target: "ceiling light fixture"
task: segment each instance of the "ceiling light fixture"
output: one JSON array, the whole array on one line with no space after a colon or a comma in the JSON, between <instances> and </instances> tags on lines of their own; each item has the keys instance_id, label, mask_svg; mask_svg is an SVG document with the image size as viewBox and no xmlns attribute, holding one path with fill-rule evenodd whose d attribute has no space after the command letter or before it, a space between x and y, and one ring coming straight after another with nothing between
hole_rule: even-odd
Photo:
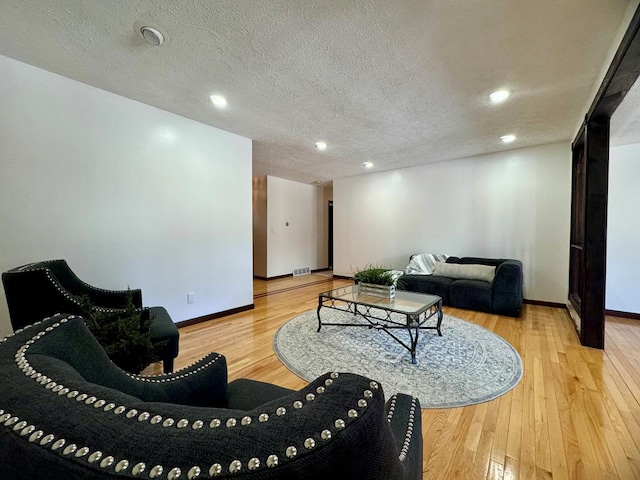
<instances>
[{"instance_id":1,"label":"ceiling light fixture","mask_svg":"<svg viewBox=\"0 0 640 480\"><path fill-rule=\"evenodd\" d=\"M140 33L143 38L150 44L156 46L161 46L164 42L164 35L160 31L155 28L148 26L142 26L140 29Z\"/></svg>"},{"instance_id":2,"label":"ceiling light fixture","mask_svg":"<svg viewBox=\"0 0 640 480\"><path fill-rule=\"evenodd\" d=\"M368 161L362 163L363 167L368 169L373 167L373 163Z\"/></svg>"},{"instance_id":3,"label":"ceiling light fixture","mask_svg":"<svg viewBox=\"0 0 640 480\"><path fill-rule=\"evenodd\" d=\"M490 94L490 99L492 103L496 104L504 102L510 95L510 92L506 90L500 90L494 92Z\"/></svg>"},{"instance_id":4,"label":"ceiling light fixture","mask_svg":"<svg viewBox=\"0 0 640 480\"><path fill-rule=\"evenodd\" d=\"M217 95L211 95L210 98L211 101L216 107L223 108L227 106L227 101L224 97Z\"/></svg>"},{"instance_id":5,"label":"ceiling light fixture","mask_svg":"<svg viewBox=\"0 0 640 480\"><path fill-rule=\"evenodd\" d=\"M503 143L511 143L516 140L516 136L512 134L507 134L509 135L504 135L500 137Z\"/></svg>"},{"instance_id":6,"label":"ceiling light fixture","mask_svg":"<svg viewBox=\"0 0 640 480\"><path fill-rule=\"evenodd\" d=\"M319 141L315 143L316 148L321 151L326 150L327 146L326 142L320 141Z\"/></svg>"}]
</instances>

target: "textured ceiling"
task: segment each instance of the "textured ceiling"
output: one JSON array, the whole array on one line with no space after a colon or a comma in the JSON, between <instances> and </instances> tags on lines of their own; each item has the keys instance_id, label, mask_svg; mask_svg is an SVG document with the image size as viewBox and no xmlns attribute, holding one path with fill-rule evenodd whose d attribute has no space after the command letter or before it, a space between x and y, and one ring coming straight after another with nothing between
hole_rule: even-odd
<instances>
[{"instance_id":1,"label":"textured ceiling","mask_svg":"<svg viewBox=\"0 0 640 480\"><path fill-rule=\"evenodd\" d=\"M636 81L612 116L611 119L611 133L610 140L612 146L640 143L640 82Z\"/></svg>"},{"instance_id":2,"label":"textured ceiling","mask_svg":"<svg viewBox=\"0 0 640 480\"><path fill-rule=\"evenodd\" d=\"M593 94L593 88L628 5L628 0L254 0L193 0L189 1L113 0L0 1L0 53L64 76L254 139L254 176L267 174L303 182L329 181L335 178L363 174L362 161L372 161L378 171L570 139ZM152 47L133 32L136 21L156 26L170 37L162 47ZM506 104L491 106L487 94L499 88L509 88L513 94ZM207 98L214 93L225 95L230 105L224 110L214 110ZM500 143L500 135L515 133L519 139L509 146ZM315 151L314 142L324 139L330 147L324 152Z\"/></svg>"}]
</instances>

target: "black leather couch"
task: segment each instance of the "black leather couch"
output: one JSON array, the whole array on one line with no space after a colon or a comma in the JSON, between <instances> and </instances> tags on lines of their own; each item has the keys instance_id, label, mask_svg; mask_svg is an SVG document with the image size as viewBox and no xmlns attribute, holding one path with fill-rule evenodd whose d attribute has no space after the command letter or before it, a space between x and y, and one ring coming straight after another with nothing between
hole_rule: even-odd
<instances>
[{"instance_id":1,"label":"black leather couch","mask_svg":"<svg viewBox=\"0 0 640 480\"><path fill-rule=\"evenodd\" d=\"M214 352L192 365L173 374L142 376L125 373L111 362L79 316L55 315L0 340L0 479L69 479L154 478L167 480L205 478L306 479L422 479L421 409L417 399L402 394L394 395L385 403L382 387L370 379L347 373L326 373L298 392L245 378L228 383L225 357Z\"/></svg>"},{"instance_id":2,"label":"black leather couch","mask_svg":"<svg viewBox=\"0 0 640 480\"><path fill-rule=\"evenodd\" d=\"M97 309L103 311L112 311L124 309L127 295L131 294L134 306L151 317L150 329L157 356L163 361L163 372L168 373L173 371L174 360L179 352L179 331L164 307L158 306L143 308L141 289L121 290L107 290L93 286L81 280L71 269L64 259L37 262L14 268L2 274L2 279L5 291L12 326L15 330L57 313L82 314L81 296L86 295Z\"/></svg>"},{"instance_id":3,"label":"black leather couch","mask_svg":"<svg viewBox=\"0 0 640 480\"><path fill-rule=\"evenodd\" d=\"M519 317L523 299L523 281L522 264L519 260L505 259L495 259L472 257L448 257L447 263L486 265L496 267L493 282L471 279L457 279L434 275L402 275L398 280L398 288L405 290L441 296L443 304L455 307L480 311L515 317Z\"/></svg>"}]
</instances>

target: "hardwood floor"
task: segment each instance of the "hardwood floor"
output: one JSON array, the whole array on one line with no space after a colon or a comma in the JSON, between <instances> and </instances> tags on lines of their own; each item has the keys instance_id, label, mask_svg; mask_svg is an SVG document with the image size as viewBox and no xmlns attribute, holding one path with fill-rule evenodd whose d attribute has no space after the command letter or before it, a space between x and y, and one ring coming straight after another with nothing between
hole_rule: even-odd
<instances>
[{"instance_id":1,"label":"hardwood floor","mask_svg":"<svg viewBox=\"0 0 640 480\"><path fill-rule=\"evenodd\" d=\"M424 447L423 476L429 479L640 479L640 321L607 317L606 351L582 347L567 313L560 309L525 304L521 318L517 319L445 307L447 313L481 325L500 335L517 348L524 363L524 377L516 388L495 400L469 407L422 411ZM317 307L317 293L348 283L342 279L305 285L299 278L296 285L289 284L283 283L257 287L255 300L255 309L181 329L180 352L175 368L184 367L210 351L222 353L227 357L230 379L243 377L261 380L296 389L307 384L285 368L275 356L272 346L273 335L281 325L297 314ZM154 365L145 373L160 373L160 366Z\"/></svg>"}]
</instances>

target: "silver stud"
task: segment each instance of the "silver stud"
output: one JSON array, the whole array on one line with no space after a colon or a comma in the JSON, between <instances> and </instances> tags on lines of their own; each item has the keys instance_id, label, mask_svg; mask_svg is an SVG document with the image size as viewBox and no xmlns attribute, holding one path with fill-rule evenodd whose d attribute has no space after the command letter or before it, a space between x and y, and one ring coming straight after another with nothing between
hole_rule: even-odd
<instances>
[{"instance_id":1,"label":"silver stud","mask_svg":"<svg viewBox=\"0 0 640 480\"><path fill-rule=\"evenodd\" d=\"M172 418L166 418L162 424L163 427L167 428L172 426L175 422Z\"/></svg>"},{"instance_id":2,"label":"silver stud","mask_svg":"<svg viewBox=\"0 0 640 480\"><path fill-rule=\"evenodd\" d=\"M270 416L266 413L261 413L258 418L259 422L263 423L268 421L269 417Z\"/></svg>"},{"instance_id":3,"label":"silver stud","mask_svg":"<svg viewBox=\"0 0 640 480\"><path fill-rule=\"evenodd\" d=\"M63 396L68 394L70 390L66 387L63 387L65 388L61 388L58 392L57 391L58 395Z\"/></svg>"},{"instance_id":4,"label":"silver stud","mask_svg":"<svg viewBox=\"0 0 640 480\"><path fill-rule=\"evenodd\" d=\"M238 460L233 460L229 466L229 472L232 473L236 473L240 471L241 469L241 462Z\"/></svg>"},{"instance_id":5,"label":"silver stud","mask_svg":"<svg viewBox=\"0 0 640 480\"><path fill-rule=\"evenodd\" d=\"M94 396L91 396L85 400L85 403L88 405L93 403L98 399Z\"/></svg>"},{"instance_id":6,"label":"silver stud","mask_svg":"<svg viewBox=\"0 0 640 480\"><path fill-rule=\"evenodd\" d=\"M174 467L174 468L170 470L167 476L167 479L170 480L175 480L179 478L181 474L181 469L177 467Z\"/></svg>"},{"instance_id":7,"label":"silver stud","mask_svg":"<svg viewBox=\"0 0 640 480\"><path fill-rule=\"evenodd\" d=\"M116 408L115 407L114 414L119 415L123 413L126 409L126 407L122 406L120 406Z\"/></svg>"},{"instance_id":8,"label":"silver stud","mask_svg":"<svg viewBox=\"0 0 640 480\"><path fill-rule=\"evenodd\" d=\"M367 398L371 398L373 397L373 393L369 390L365 390L364 393L364 397Z\"/></svg>"},{"instance_id":9,"label":"silver stud","mask_svg":"<svg viewBox=\"0 0 640 480\"><path fill-rule=\"evenodd\" d=\"M217 428L221 425L221 421L218 419L214 419L210 422L209 427L212 428Z\"/></svg>"},{"instance_id":10,"label":"silver stud","mask_svg":"<svg viewBox=\"0 0 640 480\"><path fill-rule=\"evenodd\" d=\"M115 470L118 474L119 473L127 469L129 465L129 461L125 459L122 460L116 464Z\"/></svg>"},{"instance_id":11,"label":"silver stud","mask_svg":"<svg viewBox=\"0 0 640 480\"><path fill-rule=\"evenodd\" d=\"M103 410L106 412L107 412L115 408L115 404L113 403L108 403L104 408Z\"/></svg>"},{"instance_id":12,"label":"silver stud","mask_svg":"<svg viewBox=\"0 0 640 480\"><path fill-rule=\"evenodd\" d=\"M29 438L29 442L33 443L37 441L42 437L44 432L41 430L39 430L35 432L31 434L31 435Z\"/></svg>"},{"instance_id":13,"label":"silver stud","mask_svg":"<svg viewBox=\"0 0 640 480\"><path fill-rule=\"evenodd\" d=\"M150 415L148 412L142 412L138 417L138 421L141 422L143 422L149 419Z\"/></svg>"},{"instance_id":14,"label":"silver stud","mask_svg":"<svg viewBox=\"0 0 640 480\"><path fill-rule=\"evenodd\" d=\"M138 410L136 409L132 409L127 412L126 417L130 419L138 415Z\"/></svg>"},{"instance_id":15,"label":"silver stud","mask_svg":"<svg viewBox=\"0 0 640 480\"><path fill-rule=\"evenodd\" d=\"M88 395L84 393L82 393L76 397L76 400L79 402L81 402L87 399L88 397Z\"/></svg>"},{"instance_id":16,"label":"silver stud","mask_svg":"<svg viewBox=\"0 0 640 480\"><path fill-rule=\"evenodd\" d=\"M348 416L351 418L356 418L358 416L358 412L354 409L350 409L348 412Z\"/></svg>"},{"instance_id":17,"label":"silver stud","mask_svg":"<svg viewBox=\"0 0 640 480\"><path fill-rule=\"evenodd\" d=\"M278 407L276 411L276 414L279 416L284 416L286 413L286 408L284 407Z\"/></svg>"},{"instance_id":18,"label":"silver stud","mask_svg":"<svg viewBox=\"0 0 640 480\"><path fill-rule=\"evenodd\" d=\"M100 467L103 468L108 468L113 464L115 460L113 456L108 456L101 460Z\"/></svg>"},{"instance_id":19,"label":"silver stud","mask_svg":"<svg viewBox=\"0 0 640 480\"><path fill-rule=\"evenodd\" d=\"M192 480L198 478L200 475L201 471L200 467L196 466L194 466L187 472L187 476L188 480Z\"/></svg>"},{"instance_id":20,"label":"silver stud","mask_svg":"<svg viewBox=\"0 0 640 480\"><path fill-rule=\"evenodd\" d=\"M192 429L195 430L197 430L203 427L204 423L202 420L196 420L192 425Z\"/></svg>"},{"instance_id":21,"label":"silver stud","mask_svg":"<svg viewBox=\"0 0 640 480\"><path fill-rule=\"evenodd\" d=\"M363 408L367 406L367 401L365 399L362 399L358 400L358 406L362 408Z\"/></svg>"},{"instance_id":22,"label":"silver stud","mask_svg":"<svg viewBox=\"0 0 640 480\"><path fill-rule=\"evenodd\" d=\"M151 418L150 423L154 425L160 423L162 420L162 416L158 415L156 415Z\"/></svg>"},{"instance_id":23,"label":"silver stud","mask_svg":"<svg viewBox=\"0 0 640 480\"><path fill-rule=\"evenodd\" d=\"M231 418L226 421L226 426L230 428L236 426L237 422L238 421L234 418Z\"/></svg>"},{"instance_id":24,"label":"silver stud","mask_svg":"<svg viewBox=\"0 0 640 480\"><path fill-rule=\"evenodd\" d=\"M49 381L45 386L45 388L50 390L54 388L57 384L57 383L53 381Z\"/></svg>"},{"instance_id":25,"label":"silver stud","mask_svg":"<svg viewBox=\"0 0 640 480\"><path fill-rule=\"evenodd\" d=\"M4 425L7 426L11 426L17 422L18 421L18 417L12 417L10 418L4 422Z\"/></svg>"},{"instance_id":26,"label":"silver stud","mask_svg":"<svg viewBox=\"0 0 640 480\"><path fill-rule=\"evenodd\" d=\"M21 430L28 425L26 421L20 421L13 426L13 430L16 431Z\"/></svg>"},{"instance_id":27,"label":"silver stud","mask_svg":"<svg viewBox=\"0 0 640 480\"><path fill-rule=\"evenodd\" d=\"M334 426L338 429L342 429L345 427L345 423L344 420L340 419L337 419L334 424Z\"/></svg>"},{"instance_id":28,"label":"silver stud","mask_svg":"<svg viewBox=\"0 0 640 480\"><path fill-rule=\"evenodd\" d=\"M183 418L177 422L177 428L181 428L180 429L184 428L188 426L189 422L188 420Z\"/></svg>"},{"instance_id":29,"label":"silver stud","mask_svg":"<svg viewBox=\"0 0 640 480\"><path fill-rule=\"evenodd\" d=\"M271 455L269 455L266 462L268 467L271 468L276 467L278 464L279 460L277 455L273 454Z\"/></svg>"},{"instance_id":30,"label":"silver stud","mask_svg":"<svg viewBox=\"0 0 640 480\"><path fill-rule=\"evenodd\" d=\"M96 401L94 404L94 408L102 408L106 403L106 401L101 399L101 400Z\"/></svg>"},{"instance_id":31,"label":"silver stud","mask_svg":"<svg viewBox=\"0 0 640 480\"><path fill-rule=\"evenodd\" d=\"M59 384L52 388L53 393L54 392L57 393L61 391L64 388L63 385L62 385Z\"/></svg>"},{"instance_id":32,"label":"silver stud","mask_svg":"<svg viewBox=\"0 0 640 480\"><path fill-rule=\"evenodd\" d=\"M325 385L328 386L332 385L333 384L333 380L329 378L325 380Z\"/></svg>"},{"instance_id":33,"label":"silver stud","mask_svg":"<svg viewBox=\"0 0 640 480\"><path fill-rule=\"evenodd\" d=\"M44 446L50 443L55 438L53 434L49 434L43 438L42 439L40 442L40 446Z\"/></svg>"},{"instance_id":34,"label":"silver stud","mask_svg":"<svg viewBox=\"0 0 640 480\"><path fill-rule=\"evenodd\" d=\"M254 457L255 458L251 458L248 463L248 469L251 470L256 470L260 465L260 461L259 459Z\"/></svg>"},{"instance_id":35,"label":"silver stud","mask_svg":"<svg viewBox=\"0 0 640 480\"><path fill-rule=\"evenodd\" d=\"M306 396L306 400L309 401L309 402L314 400L315 399L315 395L312 393L308 393Z\"/></svg>"},{"instance_id":36,"label":"silver stud","mask_svg":"<svg viewBox=\"0 0 640 480\"><path fill-rule=\"evenodd\" d=\"M146 468L146 464L142 462L140 462L133 467L132 471L132 475L135 476L136 476L144 472Z\"/></svg>"},{"instance_id":37,"label":"silver stud","mask_svg":"<svg viewBox=\"0 0 640 480\"><path fill-rule=\"evenodd\" d=\"M286 456L289 458L294 458L297 454L297 450L295 446L289 446L286 450Z\"/></svg>"},{"instance_id":38,"label":"silver stud","mask_svg":"<svg viewBox=\"0 0 640 480\"><path fill-rule=\"evenodd\" d=\"M80 458L88 454L89 450L89 448L87 447L83 447L79 449L78 449L75 455L76 458Z\"/></svg>"},{"instance_id":39,"label":"silver stud","mask_svg":"<svg viewBox=\"0 0 640 480\"><path fill-rule=\"evenodd\" d=\"M96 462L102 458L102 452L99 450L98 450L89 455L88 462L91 463L92 463Z\"/></svg>"},{"instance_id":40,"label":"silver stud","mask_svg":"<svg viewBox=\"0 0 640 480\"><path fill-rule=\"evenodd\" d=\"M163 469L164 468L160 465L157 465L153 467L152 468L149 472L149 477L153 479L162 475Z\"/></svg>"},{"instance_id":41,"label":"silver stud","mask_svg":"<svg viewBox=\"0 0 640 480\"><path fill-rule=\"evenodd\" d=\"M316 392L319 394L321 394L325 392L325 387L323 386L319 386L318 388L317 386Z\"/></svg>"},{"instance_id":42,"label":"silver stud","mask_svg":"<svg viewBox=\"0 0 640 480\"><path fill-rule=\"evenodd\" d=\"M210 467L209 471L209 475L212 477L219 475L222 471L222 467L219 463L215 463Z\"/></svg>"},{"instance_id":43,"label":"silver stud","mask_svg":"<svg viewBox=\"0 0 640 480\"><path fill-rule=\"evenodd\" d=\"M304 442L304 447L308 449L312 449L315 447L316 443L314 439L312 438L307 438Z\"/></svg>"},{"instance_id":44,"label":"silver stud","mask_svg":"<svg viewBox=\"0 0 640 480\"><path fill-rule=\"evenodd\" d=\"M339 377L339 373L335 372L334 372L330 374L330 377L333 379L337 379Z\"/></svg>"},{"instance_id":45,"label":"silver stud","mask_svg":"<svg viewBox=\"0 0 640 480\"><path fill-rule=\"evenodd\" d=\"M293 407L296 409L301 409L303 407L303 403L300 401L296 401L293 403Z\"/></svg>"},{"instance_id":46,"label":"silver stud","mask_svg":"<svg viewBox=\"0 0 640 480\"><path fill-rule=\"evenodd\" d=\"M76 390L72 390L74 391L69 392L67 396L69 398L74 398L80 393Z\"/></svg>"},{"instance_id":47,"label":"silver stud","mask_svg":"<svg viewBox=\"0 0 640 480\"><path fill-rule=\"evenodd\" d=\"M74 444L69 444L63 451L63 455L68 455L73 453L77 450L77 446Z\"/></svg>"},{"instance_id":48,"label":"silver stud","mask_svg":"<svg viewBox=\"0 0 640 480\"><path fill-rule=\"evenodd\" d=\"M378 390L379 386L377 382L373 381L371 381L370 384L370 388L375 389L373 390Z\"/></svg>"},{"instance_id":49,"label":"silver stud","mask_svg":"<svg viewBox=\"0 0 640 480\"><path fill-rule=\"evenodd\" d=\"M252 420L250 416L246 416L242 418L241 423L244 426L246 426L250 424Z\"/></svg>"},{"instance_id":50,"label":"silver stud","mask_svg":"<svg viewBox=\"0 0 640 480\"><path fill-rule=\"evenodd\" d=\"M57 450L61 448L65 445L66 441L65 439L59 439L51 446L52 450Z\"/></svg>"},{"instance_id":51,"label":"silver stud","mask_svg":"<svg viewBox=\"0 0 640 480\"><path fill-rule=\"evenodd\" d=\"M332 435L331 431L327 429L326 429L321 432L321 437L323 440L327 440L331 439Z\"/></svg>"},{"instance_id":52,"label":"silver stud","mask_svg":"<svg viewBox=\"0 0 640 480\"><path fill-rule=\"evenodd\" d=\"M10 418L11 418L11 414L10 413L6 413L0 416L0 423L3 423Z\"/></svg>"}]
</instances>

